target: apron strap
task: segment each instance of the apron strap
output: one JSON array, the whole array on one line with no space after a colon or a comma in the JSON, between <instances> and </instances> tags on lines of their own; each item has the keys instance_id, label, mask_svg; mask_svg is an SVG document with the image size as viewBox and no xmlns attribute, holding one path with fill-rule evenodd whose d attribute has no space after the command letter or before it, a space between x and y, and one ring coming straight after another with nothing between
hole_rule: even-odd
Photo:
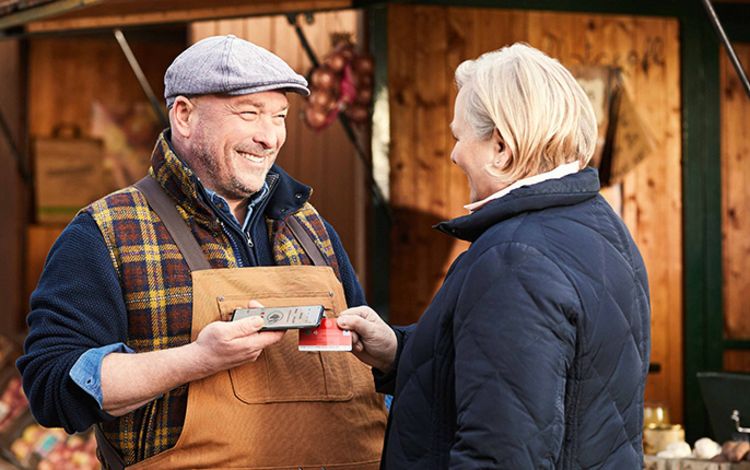
<instances>
[{"instance_id":1,"label":"apron strap","mask_svg":"<svg viewBox=\"0 0 750 470\"><path fill-rule=\"evenodd\" d=\"M153 177L148 175L133 185L146 197L150 206L162 220L187 263L191 271L207 270L211 267L197 241L184 220L177 211L175 203Z\"/></svg>"},{"instance_id":2,"label":"apron strap","mask_svg":"<svg viewBox=\"0 0 750 470\"><path fill-rule=\"evenodd\" d=\"M302 246L307 255L309 256L312 261L314 266L329 266L325 256L317 244L312 239L307 231L293 215L288 217L285 221L295 238Z\"/></svg>"},{"instance_id":3,"label":"apron strap","mask_svg":"<svg viewBox=\"0 0 750 470\"><path fill-rule=\"evenodd\" d=\"M97 446L96 454L106 470L123 470L127 467L119 453L106 438L99 424L93 425Z\"/></svg>"}]
</instances>

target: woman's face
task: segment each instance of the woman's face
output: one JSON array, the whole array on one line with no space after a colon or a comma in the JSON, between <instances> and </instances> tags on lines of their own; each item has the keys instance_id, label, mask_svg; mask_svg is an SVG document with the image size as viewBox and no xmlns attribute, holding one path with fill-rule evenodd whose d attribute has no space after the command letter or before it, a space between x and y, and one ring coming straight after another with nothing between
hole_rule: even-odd
<instances>
[{"instance_id":1,"label":"woman's face","mask_svg":"<svg viewBox=\"0 0 750 470\"><path fill-rule=\"evenodd\" d=\"M456 141L450 159L466 174L470 188L470 201L474 202L484 199L507 186L487 170L493 167L502 168L507 158L505 154L506 150L496 130L490 138L482 139L477 137L465 118L465 114L467 94L467 87L463 87L459 92L455 102L454 117L450 127Z\"/></svg>"}]
</instances>

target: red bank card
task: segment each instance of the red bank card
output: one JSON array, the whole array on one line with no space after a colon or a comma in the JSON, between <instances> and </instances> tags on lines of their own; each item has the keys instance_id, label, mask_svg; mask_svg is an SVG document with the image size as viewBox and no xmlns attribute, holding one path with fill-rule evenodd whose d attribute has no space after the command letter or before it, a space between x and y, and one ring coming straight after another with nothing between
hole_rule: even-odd
<instances>
[{"instance_id":1,"label":"red bank card","mask_svg":"<svg viewBox=\"0 0 750 470\"><path fill-rule=\"evenodd\" d=\"M311 329L303 329L299 331L299 351L352 351L352 339L351 332L340 329L337 324L335 319L327 318L323 318L319 327Z\"/></svg>"}]
</instances>

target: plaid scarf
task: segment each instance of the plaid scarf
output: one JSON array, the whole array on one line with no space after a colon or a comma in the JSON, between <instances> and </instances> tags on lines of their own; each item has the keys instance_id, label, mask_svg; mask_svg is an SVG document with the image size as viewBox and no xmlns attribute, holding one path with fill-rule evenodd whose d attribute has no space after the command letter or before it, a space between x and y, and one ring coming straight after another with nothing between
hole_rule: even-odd
<instances>
[{"instance_id":1,"label":"plaid scarf","mask_svg":"<svg viewBox=\"0 0 750 470\"><path fill-rule=\"evenodd\" d=\"M192 283L190 270L161 220L150 209L144 196L135 187L127 187L95 202L85 209L99 226L120 281L128 314L128 345L138 353L176 347L189 343L192 323ZM163 133L159 138L153 152L150 173L173 199L179 202L178 210L198 241L212 268L235 268L237 262L229 240L212 209L202 200L192 171L171 150ZM150 402L137 410L102 425L106 437L121 454L126 464L131 465L175 446L183 426L187 403L187 385L183 385ZM313 264L296 240L285 221L266 218L274 260L277 265ZM338 265L330 240L323 223L313 206L306 202L301 209L288 217L295 217L309 233L339 277Z\"/></svg>"}]
</instances>

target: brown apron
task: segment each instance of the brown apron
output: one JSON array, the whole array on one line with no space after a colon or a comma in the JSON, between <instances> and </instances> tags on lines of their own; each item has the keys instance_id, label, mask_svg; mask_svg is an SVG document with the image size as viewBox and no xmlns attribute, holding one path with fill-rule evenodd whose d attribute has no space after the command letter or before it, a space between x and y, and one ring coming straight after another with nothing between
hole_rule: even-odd
<instances>
[{"instance_id":1,"label":"brown apron","mask_svg":"<svg viewBox=\"0 0 750 470\"><path fill-rule=\"evenodd\" d=\"M298 347L298 331L289 330L280 342L265 349L257 360L189 384L187 409L183 428L175 447L127 468L138 469L191 469L195 468L270 469L312 469L361 470L378 468L385 430L386 414L382 397L375 392L370 369L349 353L333 352L299 352ZM191 341L210 322L230 319L234 308L247 307L250 300L257 300L266 306L323 305L329 318L337 317L346 306L343 289L330 266L284 266L231 269L209 269L205 257L197 256L195 250L200 248L193 237L185 241L184 233L175 239L188 262L200 264L191 267L193 284L193 311ZM174 215L163 216L152 201L152 190L139 188L146 195L150 204L172 232L166 219L174 220ZM111 461L111 449L101 449L109 466L117 468ZM186 232L188 227L179 219Z\"/></svg>"}]
</instances>

